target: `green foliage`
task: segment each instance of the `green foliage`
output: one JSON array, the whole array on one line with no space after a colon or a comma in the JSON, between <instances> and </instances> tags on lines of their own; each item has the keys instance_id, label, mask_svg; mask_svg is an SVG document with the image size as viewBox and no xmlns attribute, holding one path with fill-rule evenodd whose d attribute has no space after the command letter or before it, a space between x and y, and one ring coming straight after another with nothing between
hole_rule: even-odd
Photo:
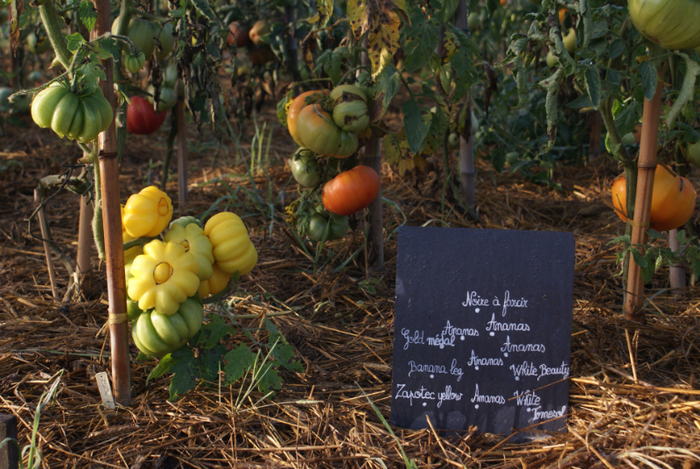
<instances>
[{"instance_id":1,"label":"green foliage","mask_svg":"<svg viewBox=\"0 0 700 469\"><path fill-rule=\"evenodd\" d=\"M621 266L625 257L630 253L636 264L640 266L644 282L649 282L657 271L665 265L675 265L684 264L691 267L695 279L700 278L700 247L696 236L688 236L684 230L679 230L677 236L679 247L678 251L673 251L662 241L666 239L664 235L650 228L648 232L650 239L646 245L631 245L630 235L623 235L612 240L607 244L620 244L621 248L617 255L617 261ZM618 275L623 275L621 270Z\"/></svg>"},{"instance_id":2,"label":"green foliage","mask_svg":"<svg viewBox=\"0 0 700 469\"><path fill-rule=\"evenodd\" d=\"M229 350L225 344L240 332L252 339L251 331L244 328L231 326L220 315L211 315L210 321L202 326L200 332L189 341L187 345L170 354L164 356L148 376L147 382L172 372L170 385L170 400L174 401L189 391L193 390L200 384L209 385L221 380L227 385L231 385L250 374L251 385L267 396L282 388L282 381L279 372L283 368L291 372L300 372L304 369L294 355L294 347L290 345L272 321L264 319L264 329L267 333L267 342L263 344L253 340L254 348L241 342Z\"/></svg>"}]
</instances>

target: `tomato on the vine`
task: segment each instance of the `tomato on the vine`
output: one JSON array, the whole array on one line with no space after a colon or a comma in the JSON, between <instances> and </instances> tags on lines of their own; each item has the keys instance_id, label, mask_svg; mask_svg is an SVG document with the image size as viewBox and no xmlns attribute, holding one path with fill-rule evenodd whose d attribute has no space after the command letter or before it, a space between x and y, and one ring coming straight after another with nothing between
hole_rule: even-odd
<instances>
[{"instance_id":1,"label":"tomato on the vine","mask_svg":"<svg viewBox=\"0 0 700 469\"><path fill-rule=\"evenodd\" d=\"M368 206L376 198L379 193L380 187L380 178L376 171L368 166L363 165L359 165L350 170L343 172L325 184L323 188L322 198L322 202L324 206L328 211L337 215L350 215Z\"/></svg>"},{"instance_id":2,"label":"tomato on the vine","mask_svg":"<svg viewBox=\"0 0 700 469\"><path fill-rule=\"evenodd\" d=\"M665 49L676 50L690 49L700 46L700 29L697 23L700 16L700 3L695 0L629 0L628 5L629 14L633 24L640 33Z\"/></svg>"},{"instance_id":3,"label":"tomato on the vine","mask_svg":"<svg viewBox=\"0 0 700 469\"><path fill-rule=\"evenodd\" d=\"M229 25L229 32L226 41L229 46L235 42L237 47L240 48L246 46L249 40L248 30L241 22L235 21Z\"/></svg>"},{"instance_id":4,"label":"tomato on the vine","mask_svg":"<svg viewBox=\"0 0 700 469\"><path fill-rule=\"evenodd\" d=\"M298 137L305 147L322 156L332 156L338 158L344 158L353 154L359 146L359 142L355 134L340 129L333 121L332 115L321 107L319 104L313 104L303 108L298 116L296 128Z\"/></svg>"},{"instance_id":5,"label":"tomato on the vine","mask_svg":"<svg viewBox=\"0 0 700 469\"><path fill-rule=\"evenodd\" d=\"M130 98L131 103L127 107L127 132L134 134L149 135L155 132L163 123L167 114L166 112L156 112L153 108L153 106L147 99L140 96L134 96Z\"/></svg>"},{"instance_id":6,"label":"tomato on the vine","mask_svg":"<svg viewBox=\"0 0 700 469\"><path fill-rule=\"evenodd\" d=\"M327 241L330 240L340 239L344 237L349 228L349 219L347 216L343 216L332 214L327 218L320 213L315 213L310 218L307 233L308 237L315 241L323 241L324 237Z\"/></svg>"},{"instance_id":7,"label":"tomato on the vine","mask_svg":"<svg viewBox=\"0 0 700 469\"><path fill-rule=\"evenodd\" d=\"M288 130L294 141L300 146L304 146L298 136L297 129L297 119L300 112L306 105L306 98L310 96L315 96L318 98L324 97L328 95L328 90L312 90L300 94L300 95L293 99L287 110L287 124Z\"/></svg>"},{"instance_id":8,"label":"tomato on the vine","mask_svg":"<svg viewBox=\"0 0 700 469\"><path fill-rule=\"evenodd\" d=\"M301 186L309 188L315 187L321 180L321 168L313 152L306 149L300 149L289 161L291 171L294 178Z\"/></svg>"},{"instance_id":9,"label":"tomato on the vine","mask_svg":"<svg viewBox=\"0 0 700 469\"><path fill-rule=\"evenodd\" d=\"M264 44L262 37L270 33L271 29L269 24L264 20L257 20L253 25L248 33L250 40L256 45L260 45Z\"/></svg>"},{"instance_id":10,"label":"tomato on the vine","mask_svg":"<svg viewBox=\"0 0 700 469\"><path fill-rule=\"evenodd\" d=\"M65 136L83 143L87 143L95 139L97 135L107 129L113 120L113 111L111 105L103 95L100 88L85 95L76 95L64 83L54 82L36 95L31 104L31 115L35 123L40 127L45 128L50 127L61 137Z\"/></svg>"},{"instance_id":11,"label":"tomato on the vine","mask_svg":"<svg viewBox=\"0 0 700 469\"><path fill-rule=\"evenodd\" d=\"M685 178L672 173L664 165L657 165L655 172L650 213L650 227L658 231L666 231L683 226L690 218L694 210L696 202L696 192L689 181ZM623 221L627 221L626 210L626 180L622 174L614 181L611 192L613 205L616 213Z\"/></svg>"}]
</instances>

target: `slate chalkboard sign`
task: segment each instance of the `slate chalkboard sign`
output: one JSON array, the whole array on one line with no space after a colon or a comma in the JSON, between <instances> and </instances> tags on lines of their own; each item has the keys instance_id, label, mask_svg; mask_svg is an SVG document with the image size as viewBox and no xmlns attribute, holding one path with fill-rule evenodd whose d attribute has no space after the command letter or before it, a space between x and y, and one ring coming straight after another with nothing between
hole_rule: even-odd
<instances>
[{"instance_id":1,"label":"slate chalkboard sign","mask_svg":"<svg viewBox=\"0 0 700 469\"><path fill-rule=\"evenodd\" d=\"M527 429L512 438L521 441L542 437L531 430L565 431L568 411L568 385L572 322L573 282L575 253L572 233L448 228L400 227L399 231L396 283L395 324L392 388L391 423L400 427L415 429L427 427L426 415L436 429L466 430L473 426L484 432L509 435L516 429Z\"/></svg>"}]
</instances>

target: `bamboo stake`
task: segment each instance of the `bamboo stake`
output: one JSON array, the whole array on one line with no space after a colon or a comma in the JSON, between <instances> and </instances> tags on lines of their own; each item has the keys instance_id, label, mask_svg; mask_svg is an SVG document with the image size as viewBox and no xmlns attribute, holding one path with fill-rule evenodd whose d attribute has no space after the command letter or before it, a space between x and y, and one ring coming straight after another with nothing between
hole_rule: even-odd
<instances>
[{"instance_id":1,"label":"bamboo stake","mask_svg":"<svg viewBox=\"0 0 700 469\"><path fill-rule=\"evenodd\" d=\"M43 244L52 293L53 299L59 299L56 284L56 276L55 269L51 253L49 242L49 235L44 212L42 207L40 207L37 214L39 220L41 235L43 240ZM40 205L42 201L41 192L39 188L35 188L34 191L34 203Z\"/></svg>"},{"instance_id":2,"label":"bamboo stake","mask_svg":"<svg viewBox=\"0 0 700 469\"><path fill-rule=\"evenodd\" d=\"M466 124L470 131L460 135L459 142L460 169L461 189L462 195L468 205L473 207L475 204L475 176L474 153L474 130L471 124L471 113L472 105L470 93L464 98L466 104ZM468 33L468 5L466 0L460 0L458 7L454 15L454 22L457 27Z\"/></svg>"},{"instance_id":3,"label":"bamboo stake","mask_svg":"<svg viewBox=\"0 0 700 469\"><path fill-rule=\"evenodd\" d=\"M177 135L178 176L179 206L180 210L184 210L187 200L188 192L187 159L187 132L184 108L184 100L179 98L176 105Z\"/></svg>"},{"instance_id":4,"label":"bamboo stake","mask_svg":"<svg viewBox=\"0 0 700 469\"><path fill-rule=\"evenodd\" d=\"M649 226L651 203L655 170L657 163L657 150L658 130L663 82L659 75L656 91L651 101L644 100L641 140L638 167L638 175L635 201L634 220L632 227L631 244L640 246L646 243L646 232ZM643 322L644 316L642 309L644 301L644 284L640 267L631 256L624 310L626 318L634 321Z\"/></svg>"},{"instance_id":5,"label":"bamboo stake","mask_svg":"<svg viewBox=\"0 0 700 469\"><path fill-rule=\"evenodd\" d=\"M113 385L115 401L123 406L131 405L131 383L128 344L128 319L126 311L126 286L124 268L123 244L119 190L119 178L115 124L114 119L110 127L99 136L100 149L98 161L101 176L100 185L102 192L102 204L107 282L109 305L109 320ZM97 21L92 33L93 38L110 32L110 4L108 0L93 0L97 11ZM105 68L106 80L101 82L102 92L115 109L115 99L113 73L113 61L109 59L102 62Z\"/></svg>"}]
</instances>

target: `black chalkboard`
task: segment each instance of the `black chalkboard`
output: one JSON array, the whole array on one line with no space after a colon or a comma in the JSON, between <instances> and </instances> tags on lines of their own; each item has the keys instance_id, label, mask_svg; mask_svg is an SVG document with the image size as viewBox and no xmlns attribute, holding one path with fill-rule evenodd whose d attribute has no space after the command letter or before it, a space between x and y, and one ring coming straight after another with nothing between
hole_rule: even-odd
<instances>
[{"instance_id":1,"label":"black chalkboard","mask_svg":"<svg viewBox=\"0 0 700 469\"><path fill-rule=\"evenodd\" d=\"M565 431L568 411L568 385L572 322L573 282L575 255L574 239L572 233L450 228L401 227L399 231L396 282L395 329L392 386L391 423L400 427L415 429L428 427L427 416L434 428L446 430L467 430L473 425L483 432L508 435L521 429L512 440L521 441L543 437L542 431Z\"/></svg>"}]
</instances>

